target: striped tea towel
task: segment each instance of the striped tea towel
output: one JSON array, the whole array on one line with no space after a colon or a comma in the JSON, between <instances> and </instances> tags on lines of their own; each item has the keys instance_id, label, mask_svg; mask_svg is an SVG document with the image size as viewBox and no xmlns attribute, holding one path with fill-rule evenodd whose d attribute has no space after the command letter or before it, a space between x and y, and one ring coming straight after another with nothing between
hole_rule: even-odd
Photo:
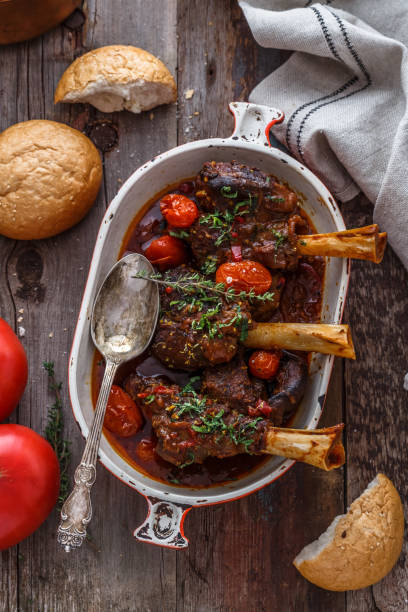
<instances>
[{"instance_id":1,"label":"striped tea towel","mask_svg":"<svg viewBox=\"0 0 408 612\"><path fill-rule=\"evenodd\" d=\"M294 0L251 0L239 2L255 38L261 46L295 51L289 60L260 83L251 93L250 101L277 107L285 112L285 123L274 127L274 134L292 154L317 174L340 201L349 201L361 190L375 206L374 219L388 234L391 245L408 269L408 48L408 0L326 0L325 4Z\"/></svg>"}]
</instances>

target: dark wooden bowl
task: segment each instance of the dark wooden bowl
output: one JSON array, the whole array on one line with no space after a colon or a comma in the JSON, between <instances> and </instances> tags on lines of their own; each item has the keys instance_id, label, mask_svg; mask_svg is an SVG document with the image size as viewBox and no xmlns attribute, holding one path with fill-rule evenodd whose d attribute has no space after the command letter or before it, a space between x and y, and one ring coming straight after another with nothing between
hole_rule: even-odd
<instances>
[{"instance_id":1,"label":"dark wooden bowl","mask_svg":"<svg viewBox=\"0 0 408 612\"><path fill-rule=\"evenodd\" d=\"M80 4L81 0L0 0L0 44L8 44L33 38L51 29L64 20Z\"/></svg>"}]
</instances>

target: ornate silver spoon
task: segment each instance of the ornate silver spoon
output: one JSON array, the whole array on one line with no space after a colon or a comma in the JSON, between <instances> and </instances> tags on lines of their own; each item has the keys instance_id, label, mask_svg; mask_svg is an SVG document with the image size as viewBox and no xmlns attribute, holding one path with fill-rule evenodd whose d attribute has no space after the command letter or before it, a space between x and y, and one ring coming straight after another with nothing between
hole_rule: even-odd
<instances>
[{"instance_id":1,"label":"ornate silver spoon","mask_svg":"<svg viewBox=\"0 0 408 612\"><path fill-rule=\"evenodd\" d=\"M95 345L105 359L106 365L92 424L87 439L83 455L74 475L74 488L62 507L60 524L58 528L57 539L67 552L81 545L86 536L86 527L92 516L90 491L96 477L96 463L107 402L116 371L120 364L141 354L150 343L156 326L159 310L159 296L157 284L142 278L134 278L135 274L142 272L148 274L154 273L152 266L145 257L137 253L128 255L115 264L106 277L96 297L93 308L91 322L91 335Z\"/></svg>"}]
</instances>

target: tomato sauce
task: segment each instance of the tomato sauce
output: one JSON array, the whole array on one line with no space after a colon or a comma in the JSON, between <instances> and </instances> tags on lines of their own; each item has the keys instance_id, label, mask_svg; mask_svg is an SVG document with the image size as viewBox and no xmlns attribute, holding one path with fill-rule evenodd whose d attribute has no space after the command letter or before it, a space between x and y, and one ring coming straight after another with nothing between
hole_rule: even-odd
<instances>
[{"instance_id":1,"label":"tomato sauce","mask_svg":"<svg viewBox=\"0 0 408 612\"><path fill-rule=\"evenodd\" d=\"M120 456L137 470L161 482L197 488L205 488L241 478L265 462L267 458L246 454L224 459L209 458L202 464L193 464L183 468L179 468L165 461L155 453L149 452L138 453L138 446L142 442L143 449L152 449L157 442L150 421L144 421L142 429L132 436L126 438L118 436L104 428L104 434L111 445ZM282 294L280 307L273 316L273 321L293 321L316 322L320 321L321 299L325 268L324 258L320 257L305 258L301 259L297 269L291 273L284 272L285 280L285 287ZM168 187L146 203L135 217L128 229L123 240L118 259L131 252L144 253L153 240L161 236L166 227L166 223L160 211L160 200L165 194L172 193L187 195L194 202L194 179L187 179L182 183ZM163 376L182 387L188 383L191 373L169 369L154 357L148 349L145 353L133 360L122 365L115 378L115 384L121 385L128 375L136 370L139 374L147 376ZM92 399L95 407L104 371L104 363L100 354L95 351L92 369ZM302 209L300 213L305 222L307 230L302 233L315 233L315 228ZM294 415L284 424L289 426Z\"/></svg>"}]
</instances>

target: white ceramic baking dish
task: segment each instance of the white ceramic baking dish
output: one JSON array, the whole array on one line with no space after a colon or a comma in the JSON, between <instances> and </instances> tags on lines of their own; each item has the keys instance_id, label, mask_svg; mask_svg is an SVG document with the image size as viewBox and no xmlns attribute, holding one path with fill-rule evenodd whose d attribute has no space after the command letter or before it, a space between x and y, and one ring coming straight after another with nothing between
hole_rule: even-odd
<instances>
[{"instance_id":1,"label":"white ceramic baking dish","mask_svg":"<svg viewBox=\"0 0 408 612\"><path fill-rule=\"evenodd\" d=\"M135 215L146 202L169 185L195 175L206 160L236 160L272 174L289 184L299 195L303 207L312 220L318 232L330 232L344 230L345 226L340 212L333 198L321 181L306 168L279 149L269 147L269 131L272 124L283 120L283 112L271 108L245 103L230 103L230 109L235 117L235 128L232 137L203 140L182 145L158 156L135 171L122 187L110 205L102 222L95 246L73 342L69 365L69 389L74 416L84 437L87 437L93 413L90 383L94 349L90 333L90 318L93 302L101 282L118 257L124 235ZM142 526L135 530L134 535L140 540L173 548L184 548L189 544L183 533L183 522L186 512L193 507L227 502L249 494L265 486L284 474L295 462L277 457L272 457L253 472L236 481L203 489L161 483L136 470L119 456L110 445L106 438L102 437L99 455L101 461L114 475L146 497L148 504L148 515ZM322 411L333 363L333 357L315 354L312 360L306 393L297 414L294 426L309 429L316 427ZM341 319L349 278L348 261L340 259L328 259L327 264L323 298L322 319L326 322L338 323Z\"/></svg>"}]
</instances>

